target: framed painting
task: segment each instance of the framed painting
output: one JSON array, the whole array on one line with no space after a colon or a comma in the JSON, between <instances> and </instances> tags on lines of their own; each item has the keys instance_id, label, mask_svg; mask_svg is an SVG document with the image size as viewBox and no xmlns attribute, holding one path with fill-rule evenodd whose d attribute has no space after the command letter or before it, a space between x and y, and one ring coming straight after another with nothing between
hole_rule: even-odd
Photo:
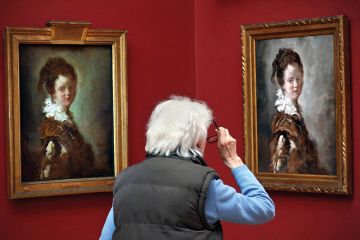
<instances>
[{"instance_id":1,"label":"framed painting","mask_svg":"<svg viewBox=\"0 0 360 240\"><path fill-rule=\"evenodd\" d=\"M8 195L10 199L44 196L99 192L111 191L115 176L123 169L127 167L127 92L126 69L126 31L116 30L97 30L89 29L90 23L84 22L67 22L51 21L46 28L6 28L6 105L8 184Z\"/></svg>"},{"instance_id":2,"label":"framed painting","mask_svg":"<svg viewBox=\"0 0 360 240\"><path fill-rule=\"evenodd\" d=\"M341 194L351 194L352 190L350 81L349 76L348 47L348 22L345 16L336 16L323 18L306 19L273 23L266 23L241 26L242 36L242 54L244 113L245 157L250 168L268 190L282 190L300 192L311 192Z\"/></svg>"}]
</instances>

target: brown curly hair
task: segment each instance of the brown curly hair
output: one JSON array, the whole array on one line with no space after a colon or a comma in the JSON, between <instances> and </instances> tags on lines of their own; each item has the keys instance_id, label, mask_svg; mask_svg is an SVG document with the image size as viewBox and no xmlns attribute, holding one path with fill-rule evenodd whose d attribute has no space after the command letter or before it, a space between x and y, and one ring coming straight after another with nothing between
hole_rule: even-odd
<instances>
[{"instance_id":1,"label":"brown curly hair","mask_svg":"<svg viewBox=\"0 0 360 240\"><path fill-rule=\"evenodd\" d=\"M280 48L278 53L275 58L275 59L272 64L273 69L271 77L271 80L274 82L278 81L276 82L281 86L285 85L284 84L284 72L288 65L297 64L298 64L299 67L302 73L304 73L303 66L299 54L293 50L289 48Z\"/></svg>"},{"instance_id":2,"label":"brown curly hair","mask_svg":"<svg viewBox=\"0 0 360 240\"><path fill-rule=\"evenodd\" d=\"M41 90L45 89L46 90L48 94L52 95L55 91L54 87L55 85L55 81L58 77L60 75L66 76L70 78L74 81L77 82L77 76L73 66L67 62L62 58L58 57L54 57L56 58L49 58L45 65L40 69L39 76L38 89Z\"/></svg>"}]
</instances>

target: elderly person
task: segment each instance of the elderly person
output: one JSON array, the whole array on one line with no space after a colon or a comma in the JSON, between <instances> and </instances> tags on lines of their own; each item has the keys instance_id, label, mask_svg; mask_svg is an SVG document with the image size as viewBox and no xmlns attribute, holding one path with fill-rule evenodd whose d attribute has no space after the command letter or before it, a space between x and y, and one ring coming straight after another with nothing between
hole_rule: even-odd
<instances>
[{"instance_id":1,"label":"elderly person","mask_svg":"<svg viewBox=\"0 0 360 240\"><path fill-rule=\"evenodd\" d=\"M275 212L274 203L264 189L237 154L236 149L236 141L225 128L221 127L216 130L219 154L225 165L230 169L242 193L238 193L230 186L224 184L215 170L207 166L206 162L203 157L207 141L207 130L212 121L212 113L205 103L197 101L184 97L174 97L159 103L152 113L147 127L146 158L143 162L128 168L121 172L115 181L114 190L113 206L109 213L99 239L112 239L131 240L152 239L156 240L171 239L222 239L222 231L220 220L244 224L259 224L267 222L274 218Z\"/></svg>"}]
</instances>

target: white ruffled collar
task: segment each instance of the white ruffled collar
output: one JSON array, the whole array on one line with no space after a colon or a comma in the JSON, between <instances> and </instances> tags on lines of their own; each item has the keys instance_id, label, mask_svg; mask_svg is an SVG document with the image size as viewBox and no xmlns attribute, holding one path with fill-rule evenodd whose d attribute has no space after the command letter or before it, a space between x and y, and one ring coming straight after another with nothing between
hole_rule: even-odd
<instances>
[{"instance_id":1,"label":"white ruffled collar","mask_svg":"<svg viewBox=\"0 0 360 240\"><path fill-rule=\"evenodd\" d=\"M72 121L71 116L61 108L62 107L52 101L51 97L50 96L46 98L44 102L43 113L45 114L46 118L50 118L51 117L60 122L66 121L70 123L72 123Z\"/></svg>"},{"instance_id":2,"label":"white ruffled collar","mask_svg":"<svg viewBox=\"0 0 360 240\"><path fill-rule=\"evenodd\" d=\"M284 112L285 114L292 115L296 115L300 116L299 110L300 106L296 107L292 101L284 95L281 89L278 89L277 94L276 92L277 99L275 102L275 106L279 112Z\"/></svg>"}]
</instances>

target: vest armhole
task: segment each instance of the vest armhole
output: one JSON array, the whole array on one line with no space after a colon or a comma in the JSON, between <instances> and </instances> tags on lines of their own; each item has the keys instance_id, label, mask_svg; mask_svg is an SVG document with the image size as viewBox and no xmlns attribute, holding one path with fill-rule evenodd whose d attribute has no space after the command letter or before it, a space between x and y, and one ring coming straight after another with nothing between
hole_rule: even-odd
<instances>
[{"instance_id":1,"label":"vest armhole","mask_svg":"<svg viewBox=\"0 0 360 240\"><path fill-rule=\"evenodd\" d=\"M217 223L210 225L207 220L206 218L205 211L205 205L209 187L210 185L211 180L215 179L219 179L219 177L216 173L215 171L210 171L205 175L201 189L198 206L198 208L200 219L203 225L207 230L211 230L211 231L215 230L218 223Z\"/></svg>"}]
</instances>

